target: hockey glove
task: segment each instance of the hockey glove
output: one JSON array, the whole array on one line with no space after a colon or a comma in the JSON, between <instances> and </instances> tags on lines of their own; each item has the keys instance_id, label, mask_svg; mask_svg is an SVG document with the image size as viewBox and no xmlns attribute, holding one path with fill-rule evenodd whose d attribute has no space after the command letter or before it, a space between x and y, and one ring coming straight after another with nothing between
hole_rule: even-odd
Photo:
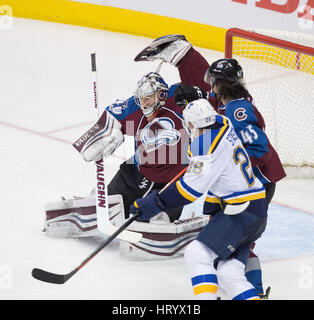
<instances>
[{"instance_id":1,"label":"hockey glove","mask_svg":"<svg viewBox=\"0 0 314 320\"><path fill-rule=\"evenodd\" d=\"M121 131L121 125L109 112L105 111L98 122L80 137L77 141L73 143L73 147L78 150L85 161L96 161L102 158L106 158L110 156L124 141L124 137Z\"/></svg>"},{"instance_id":2,"label":"hockey glove","mask_svg":"<svg viewBox=\"0 0 314 320\"><path fill-rule=\"evenodd\" d=\"M158 191L156 190L155 190L147 196L146 197L137 199L131 206L130 209L130 214L134 214L139 211L141 212L141 215L135 220L149 223L150 219L165 209L165 206L160 199L158 195Z\"/></svg>"},{"instance_id":3,"label":"hockey glove","mask_svg":"<svg viewBox=\"0 0 314 320\"><path fill-rule=\"evenodd\" d=\"M175 103L183 108L185 108L187 104L195 100L197 100L202 98L207 99L207 92L201 88L196 86L190 86L182 84L176 88L175 93Z\"/></svg>"},{"instance_id":4,"label":"hockey glove","mask_svg":"<svg viewBox=\"0 0 314 320\"><path fill-rule=\"evenodd\" d=\"M182 59L192 46L190 42L187 41L184 35L173 34L171 35L167 35L154 40L149 46L144 49L135 57L134 61L153 61L159 59L169 63L175 66L177 66L181 59Z\"/></svg>"}]
</instances>

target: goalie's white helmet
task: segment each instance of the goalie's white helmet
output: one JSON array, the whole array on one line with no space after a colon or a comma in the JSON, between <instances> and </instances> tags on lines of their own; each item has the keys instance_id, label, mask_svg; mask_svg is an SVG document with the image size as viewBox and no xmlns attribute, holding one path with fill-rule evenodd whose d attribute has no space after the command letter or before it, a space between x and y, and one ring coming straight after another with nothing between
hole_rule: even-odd
<instances>
[{"instance_id":1,"label":"goalie's white helmet","mask_svg":"<svg viewBox=\"0 0 314 320\"><path fill-rule=\"evenodd\" d=\"M152 72L142 77L142 79L138 82L136 90L134 95L135 101L141 108L145 116L149 116L153 114L156 109L161 106L164 105L167 98L168 92L168 85L159 74L155 72Z\"/></svg>"},{"instance_id":2,"label":"goalie's white helmet","mask_svg":"<svg viewBox=\"0 0 314 320\"><path fill-rule=\"evenodd\" d=\"M215 123L216 121L216 114L217 114L213 108L208 101L209 100L203 99L199 99L189 103L186 107L183 112L183 116L185 125L188 129L190 123L191 124L192 124L194 129L198 129L207 127Z\"/></svg>"}]
</instances>

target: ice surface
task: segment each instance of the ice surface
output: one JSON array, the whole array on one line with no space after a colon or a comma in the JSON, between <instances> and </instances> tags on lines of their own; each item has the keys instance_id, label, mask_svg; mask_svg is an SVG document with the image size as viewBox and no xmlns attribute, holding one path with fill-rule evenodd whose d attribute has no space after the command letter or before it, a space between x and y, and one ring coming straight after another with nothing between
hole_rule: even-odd
<instances>
[{"instance_id":1,"label":"ice surface","mask_svg":"<svg viewBox=\"0 0 314 320\"><path fill-rule=\"evenodd\" d=\"M164 261L130 261L119 256L118 241L114 241L66 284L59 286L39 282L31 277L31 270L35 267L58 273L68 273L92 252L101 239L50 239L42 232L45 203L58 200L60 196L87 195L94 186L94 164L84 162L71 145L97 118L97 112L93 109L90 64L90 53L96 50L97 56L99 99L103 107L116 99L131 96L137 81L143 74L157 69L157 63L135 63L132 58L152 40L146 38L86 28L15 18L12 30L0 30L0 60L1 70L0 85L1 97L0 120L1 139L0 144L1 173L0 270L0 299L183 299L193 299L189 276L183 258ZM256 243L256 252L261 257L265 286L272 286L272 299L314 299L313 277L314 259L314 238L313 179L286 179L277 184L277 192L270 207L268 227L262 238ZM108 179L112 177L121 162L132 154L132 144L128 143L110 159L106 160ZM164 77L169 84L179 81L177 70L172 66L164 65L161 70ZM200 49L209 62L222 57L223 53ZM200 204L196 203L189 208L199 214Z\"/></svg>"}]
</instances>

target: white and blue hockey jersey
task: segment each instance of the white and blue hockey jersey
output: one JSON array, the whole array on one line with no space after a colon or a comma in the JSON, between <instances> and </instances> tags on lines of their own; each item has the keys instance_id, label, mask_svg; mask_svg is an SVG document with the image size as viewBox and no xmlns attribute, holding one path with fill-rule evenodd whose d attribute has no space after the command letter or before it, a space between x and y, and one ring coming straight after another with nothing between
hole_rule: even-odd
<instances>
[{"instance_id":1,"label":"white and blue hockey jersey","mask_svg":"<svg viewBox=\"0 0 314 320\"><path fill-rule=\"evenodd\" d=\"M190 162L188 170L183 177L167 190L159 195L167 208L177 207L179 205L184 205L194 201L206 193L206 201L212 203L219 203L222 201L228 204L237 204L249 201L265 198L265 189L262 183L254 175L248 154L245 150L241 141L235 132L234 128L230 120L223 116L216 116L216 125L215 129L208 130L191 143L189 149Z\"/></svg>"}]
</instances>

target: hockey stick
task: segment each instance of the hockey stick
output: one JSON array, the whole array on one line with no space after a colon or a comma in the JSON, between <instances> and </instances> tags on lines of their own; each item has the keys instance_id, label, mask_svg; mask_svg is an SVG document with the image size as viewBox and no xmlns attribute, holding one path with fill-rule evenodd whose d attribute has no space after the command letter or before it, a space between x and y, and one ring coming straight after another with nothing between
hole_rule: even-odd
<instances>
[{"instance_id":1,"label":"hockey stick","mask_svg":"<svg viewBox=\"0 0 314 320\"><path fill-rule=\"evenodd\" d=\"M108 191L107 185L104 172L103 159L102 157L95 162L96 166L96 205L97 223L97 227L99 231L106 234L106 231L109 225L111 224L109 220ZM93 99L94 103L94 108L97 109L98 115L98 120L100 116L100 112L98 104L97 87L97 81L96 58L96 53L91 53L91 68L93 80L93 91L94 95Z\"/></svg>"},{"instance_id":2,"label":"hockey stick","mask_svg":"<svg viewBox=\"0 0 314 320\"><path fill-rule=\"evenodd\" d=\"M32 271L32 276L38 280L50 283L57 284L63 284L71 278L75 274L81 269L105 247L113 240L124 230L141 214L138 211L110 236L95 249L81 264L68 274L56 274L51 272L45 271L41 269L35 268Z\"/></svg>"},{"instance_id":3,"label":"hockey stick","mask_svg":"<svg viewBox=\"0 0 314 320\"><path fill-rule=\"evenodd\" d=\"M103 157L95 162L96 166L96 207L97 225L97 229L102 233L108 235L113 235L117 228L110 222L109 215L109 210L108 189L105 174ZM100 112L98 103L97 88L97 81L96 58L96 53L91 53L91 68L93 79L94 106L98 113L98 120L100 117ZM138 242L142 238L142 234L130 231L124 230L121 234L117 236L118 239L123 240L130 242Z\"/></svg>"},{"instance_id":4,"label":"hockey stick","mask_svg":"<svg viewBox=\"0 0 314 320\"><path fill-rule=\"evenodd\" d=\"M43 270L35 267L32 271L32 275L35 279L46 282L56 284L63 284L67 281L90 261L104 248L132 223L141 213L137 212L130 218L108 238L97 247L81 264L68 274L57 274ZM187 166L167 184L159 193L159 194L163 192L187 170Z\"/></svg>"}]
</instances>

